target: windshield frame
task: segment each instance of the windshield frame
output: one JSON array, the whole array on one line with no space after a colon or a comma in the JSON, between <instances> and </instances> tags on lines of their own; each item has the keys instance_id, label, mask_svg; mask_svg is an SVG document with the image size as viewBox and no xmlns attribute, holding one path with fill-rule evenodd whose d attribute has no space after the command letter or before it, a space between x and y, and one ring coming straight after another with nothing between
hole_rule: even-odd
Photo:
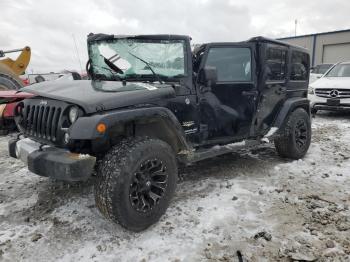
<instances>
[{"instance_id":1,"label":"windshield frame","mask_svg":"<svg viewBox=\"0 0 350 262\"><path fill-rule=\"evenodd\" d=\"M159 75L162 81L167 82L180 82L184 79L188 78L191 74L191 68L189 65L189 59L187 43L190 39L188 36L176 35L151 35L129 36L120 36L99 34L93 35L93 34L88 36L88 49L89 61L91 59L93 51L92 49L94 44L101 42L107 42L115 40L139 40L149 40L160 41L162 40L179 42L177 41L183 41L184 68L184 72L183 76L166 77ZM154 76L150 70L150 74L140 74L130 78L126 77L124 80L123 76L116 73L114 77L106 77L102 80L111 81L115 80L138 81L149 81L156 82L157 80ZM94 68L92 65L91 68L92 78L94 78Z\"/></svg>"}]
</instances>

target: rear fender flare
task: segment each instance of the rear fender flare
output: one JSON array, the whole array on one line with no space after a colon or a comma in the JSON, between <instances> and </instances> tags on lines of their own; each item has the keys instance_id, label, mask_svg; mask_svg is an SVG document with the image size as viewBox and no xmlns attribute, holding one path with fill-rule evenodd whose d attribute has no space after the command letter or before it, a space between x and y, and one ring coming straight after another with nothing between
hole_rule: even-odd
<instances>
[{"instance_id":1,"label":"rear fender flare","mask_svg":"<svg viewBox=\"0 0 350 262\"><path fill-rule=\"evenodd\" d=\"M286 101L283 105L278 114L275 121L274 122L273 127L277 127L279 129L283 127L287 119L287 116L297 108L303 108L311 117L310 108L310 101L306 98L291 98Z\"/></svg>"}]
</instances>

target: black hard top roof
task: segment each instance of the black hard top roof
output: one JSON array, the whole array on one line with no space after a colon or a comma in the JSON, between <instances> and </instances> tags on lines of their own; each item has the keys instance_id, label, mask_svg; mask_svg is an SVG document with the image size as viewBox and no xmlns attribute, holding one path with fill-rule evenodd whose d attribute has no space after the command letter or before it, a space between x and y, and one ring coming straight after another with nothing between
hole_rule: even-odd
<instances>
[{"instance_id":1,"label":"black hard top roof","mask_svg":"<svg viewBox=\"0 0 350 262\"><path fill-rule=\"evenodd\" d=\"M265 42L275 44L287 46L293 46L289 44L284 42L269 38L261 36L257 36L257 37L250 38L247 42Z\"/></svg>"},{"instance_id":2,"label":"black hard top roof","mask_svg":"<svg viewBox=\"0 0 350 262\"><path fill-rule=\"evenodd\" d=\"M214 42L206 43L200 46L211 45L216 45L235 44L241 44L258 42L263 43L270 43L272 44L284 46L288 48L290 47L291 48L297 49L304 52L309 52L308 50L302 47L294 45L284 42L273 39L268 38L266 37L259 36L251 38L250 39L246 41L236 42Z\"/></svg>"},{"instance_id":3,"label":"black hard top roof","mask_svg":"<svg viewBox=\"0 0 350 262\"><path fill-rule=\"evenodd\" d=\"M288 43L273 39L265 37L259 36L248 39L248 42L265 42L274 44L281 45L288 47L292 47L293 48L298 49L305 52L309 52L308 49L305 48L300 46L294 45L292 45Z\"/></svg>"}]
</instances>

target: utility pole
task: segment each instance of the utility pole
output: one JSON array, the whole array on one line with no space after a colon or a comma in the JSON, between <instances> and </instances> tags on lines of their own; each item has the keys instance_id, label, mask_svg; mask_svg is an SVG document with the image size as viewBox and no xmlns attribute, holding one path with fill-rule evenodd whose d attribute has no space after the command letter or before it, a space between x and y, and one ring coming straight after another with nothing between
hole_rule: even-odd
<instances>
[{"instance_id":1,"label":"utility pole","mask_svg":"<svg viewBox=\"0 0 350 262\"><path fill-rule=\"evenodd\" d=\"M84 72L83 71L81 62L77 46L76 41L74 34L72 34L72 37L74 42L76 54L80 67L81 72L80 73Z\"/></svg>"},{"instance_id":2,"label":"utility pole","mask_svg":"<svg viewBox=\"0 0 350 262\"><path fill-rule=\"evenodd\" d=\"M297 25L298 21L299 20L295 19L295 37L297 34Z\"/></svg>"}]
</instances>

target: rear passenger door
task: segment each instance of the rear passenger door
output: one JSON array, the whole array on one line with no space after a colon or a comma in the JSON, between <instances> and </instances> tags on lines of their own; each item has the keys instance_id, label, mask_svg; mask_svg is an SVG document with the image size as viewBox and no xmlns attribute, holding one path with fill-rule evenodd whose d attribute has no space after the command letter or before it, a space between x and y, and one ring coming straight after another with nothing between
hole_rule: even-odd
<instances>
[{"instance_id":1,"label":"rear passenger door","mask_svg":"<svg viewBox=\"0 0 350 262\"><path fill-rule=\"evenodd\" d=\"M262 65L259 83L259 89L260 93L258 107L255 122L256 133L266 133L274 120L286 97L287 88L288 56L288 47L281 45L267 43L260 47Z\"/></svg>"}]
</instances>

